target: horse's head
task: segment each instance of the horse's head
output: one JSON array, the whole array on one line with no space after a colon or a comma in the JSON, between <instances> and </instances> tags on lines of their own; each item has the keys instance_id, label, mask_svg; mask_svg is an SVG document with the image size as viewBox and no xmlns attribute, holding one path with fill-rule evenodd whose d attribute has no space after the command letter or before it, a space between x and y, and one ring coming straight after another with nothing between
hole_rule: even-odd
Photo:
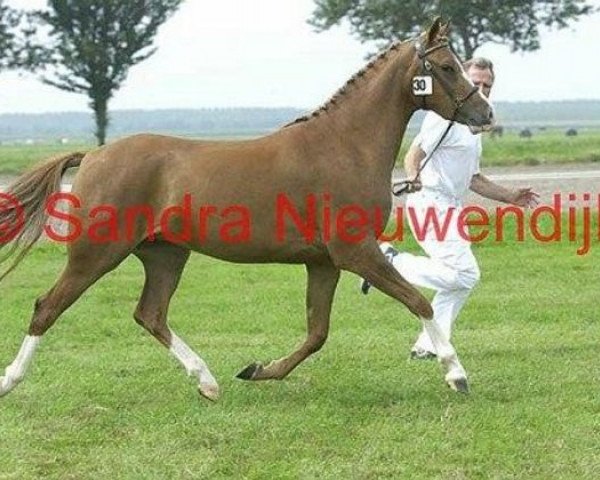
<instances>
[{"instance_id":1,"label":"horse's head","mask_svg":"<svg viewBox=\"0 0 600 480\"><path fill-rule=\"evenodd\" d=\"M475 86L465 71L460 60L451 47L448 38L450 27L449 23L444 23L438 16L428 31L419 36L415 42L415 65L413 69L412 90L418 108L422 108L434 111L446 119L451 119L473 127L487 127L492 124L493 110L487 99L479 88Z\"/></svg>"}]
</instances>

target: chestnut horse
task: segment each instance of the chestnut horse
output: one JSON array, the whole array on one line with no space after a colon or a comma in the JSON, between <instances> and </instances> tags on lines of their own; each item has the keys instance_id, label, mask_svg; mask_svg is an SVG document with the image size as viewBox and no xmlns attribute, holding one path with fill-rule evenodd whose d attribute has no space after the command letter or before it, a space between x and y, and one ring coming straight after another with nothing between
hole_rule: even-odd
<instances>
[{"instance_id":1,"label":"chestnut horse","mask_svg":"<svg viewBox=\"0 0 600 480\"><path fill-rule=\"evenodd\" d=\"M489 126L493 117L491 106L466 76L460 61L447 42L448 26L437 18L429 29L413 40L394 43L348 81L324 106L269 135L248 141L230 142L199 141L154 135L134 135L85 154L75 153L49 161L18 178L8 189L8 196L20 205L5 202L0 212L0 227L23 217L23 226L15 235L7 256L17 256L0 280L19 263L45 229L49 205L59 190L62 176L67 168L78 167L70 199L71 230L88 233L76 236L68 244L68 263L54 286L36 301L32 319L19 353L0 379L0 396L8 393L22 380L42 336L87 289L131 254L141 259L145 272L145 283L133 318L164 345L197 381L200 394L213 401L219 397L218 385L205 362L167 325L167 310L192 250L231 262L305 264L307 272L307 338L292 354L264 365L255 363L245 368L237 377L247 380L283 379L308 356L322 348L328 334L331 306L341 270L355 273L386 294L401 302L424 323L433 341L450 388L467 392L467 376L452 346L432 320L431 304L386 261L376 243L385 223L369 217L364 236L365 225L351 224L343 234L324 224L325 217L317 214L310 232L299 221L311 215L311 202L326 203L333 219L347 206L367 212L380 212L380 219L387 219L391 210L391 178L396 158L409 119L416 110L424 108L473 127ZM208 222L195 222L188 237L181 235L188 227L176 214L149 230L147 223L186 198L192 211L211 216ZM127 240L100 242L91 237L91 225L100 221L129 233ZM241 213L251 214L251 234L239 242L224 238L224 232L233 222L225 212L236 213L240 229L244 224ZM133 221L120 213L135 206L144 206ZM282 225L275 210L282 206L288 210ZM102 205L114 207L120 214L113 219Z\"/></svg>"}]
</instances>

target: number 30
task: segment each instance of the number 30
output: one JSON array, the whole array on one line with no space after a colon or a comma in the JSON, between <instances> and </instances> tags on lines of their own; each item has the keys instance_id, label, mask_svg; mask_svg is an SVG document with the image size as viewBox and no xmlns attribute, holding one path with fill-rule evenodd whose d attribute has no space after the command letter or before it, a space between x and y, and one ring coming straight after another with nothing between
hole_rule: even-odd
<instances>
[{"instance_id":1,"label":"number 30","mask_svg":"<svg viewBox=\"0 0 600 480\"><path fill-rule=\"evenodd\" d=\"M414 79L413 82L413 87L415 91L423 91L427 89L427 84L425 80L423 79Z\"/></svg>"}]
</instances>

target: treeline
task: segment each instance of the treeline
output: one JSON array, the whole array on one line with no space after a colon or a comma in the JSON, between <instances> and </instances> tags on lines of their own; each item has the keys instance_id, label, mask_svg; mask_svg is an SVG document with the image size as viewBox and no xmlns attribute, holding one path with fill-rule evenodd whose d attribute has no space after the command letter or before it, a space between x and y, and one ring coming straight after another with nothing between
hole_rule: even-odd
<instances>
[{"instance_id":1,"label":"treeline","mask_svg":"<svg viewBox=\"0 0 600 480\"><path fill-rule=\"evenodd\" d=\"M227 137L260 135L273 131L306 112L298 109L290 108L224 108L218 109L125 110L112 112L111 117L111 137L116 138L140 132L148 132L200 137ZM496 104L497 114L500 123L507 129L526 127L600 127L600 100L576 101L541 102L500 102ZM0 114L0 140L4 141L27 140L45 140L66 138L92 141L94 134L94 120L91 114L80 112L28 114ZM417 127L423 114L417 114L411 123L411 130Z\"/></svg>"},{"instance_id":2,"label":"treeline","mask_svg":"<svg viewBox=\"0 0 600 480\"><path fill-rule=\"evenodd\" d=\"M303 111L291 108L225 108L221 109L124 110L111 112L111 137L116 138L136 133L148 132L187 136L252 136L264 134L281 126L299 116ZM0 140L47 139L53 138L58 139L62 138L92 140L94 130L94 120L92 115L84 112L66 112L62 113L27 114L0 114Z\"/></svg>"},{"instance_id":3,"label":"treeline","mask_svg":"<svg viewBox=\"0 0 600 480\"><path fill-rule=\"evenodd\" d=\"M600 100L566 100L564 101L526 102L500 102L497 106L498 116L501 122L509 126L528 124L534 124L531 126L545 126L573 124L573 127L600 124Z\"/></svg>"},{"instance_id":4,"label":"treeline","mask_svg":"<svg viewBox=\"0 0 600 480\"><path fill-rule=\"evenodd\" d=\"M600 100L565 100L563 101L516 102L494 102L497 123L508 130L518 130L526 128L600 128ZM423 115L418 114L413 117L409 129L419 125Z\"/></svg>"}]
</instances>

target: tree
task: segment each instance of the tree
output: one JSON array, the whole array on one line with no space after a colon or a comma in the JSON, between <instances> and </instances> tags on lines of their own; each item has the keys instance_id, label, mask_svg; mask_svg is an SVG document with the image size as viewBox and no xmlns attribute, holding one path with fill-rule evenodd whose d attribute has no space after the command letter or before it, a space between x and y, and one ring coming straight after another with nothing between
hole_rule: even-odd
<instances>
[{"instance_id":1,"label":"tree","mask_svg":"<svg viewBox=\"0 0 600 480\"><path fill-rule=\"evenodd\" d=\"M320 31L326 30L346 19L350 23L352 30L362 41L375 40L391 41L418 34L424 24L429 23L433 17L439 15L452 20L452 39L456 50L467 58L471 58L478 47L488 42L508 44L512 51L528 51L540 48L539 35L539 26L564 28L581 16L597 11L587 0L433 0L426 2L418 0L316 0L316 8L309 22Z\"/></svg>"},{"instance_id":2,"label":"tree","mask_svg":"<svg viewBox=\"0 0 600 480\"><path fill-rule=\"evenodd\" d=\"M183 0L48 0L48 10L33 12L30 16L32 23L44 30L49 40L30 45L31 51L37 50L34 63L42 63L42 82L66 91L87 94L95 116L96 126L95 135L100 146L105 143L108 124L108 102L125 80L131 67L150 57L156 50L152 45L158 29L177 9Z\"/></svg>"},{"instance_id":3,"label":"tree","mask_svg":"<svg viewBox=\"0 0 600 480\"><path fill-rule=\"evenodd\" d=\"M25 38L29 31L22 30L22 14L6 5L4 0L0 0L0 71L13 68L17 68L26 63L27 52L24 48Z\"/></svg>"}]
</instances>

